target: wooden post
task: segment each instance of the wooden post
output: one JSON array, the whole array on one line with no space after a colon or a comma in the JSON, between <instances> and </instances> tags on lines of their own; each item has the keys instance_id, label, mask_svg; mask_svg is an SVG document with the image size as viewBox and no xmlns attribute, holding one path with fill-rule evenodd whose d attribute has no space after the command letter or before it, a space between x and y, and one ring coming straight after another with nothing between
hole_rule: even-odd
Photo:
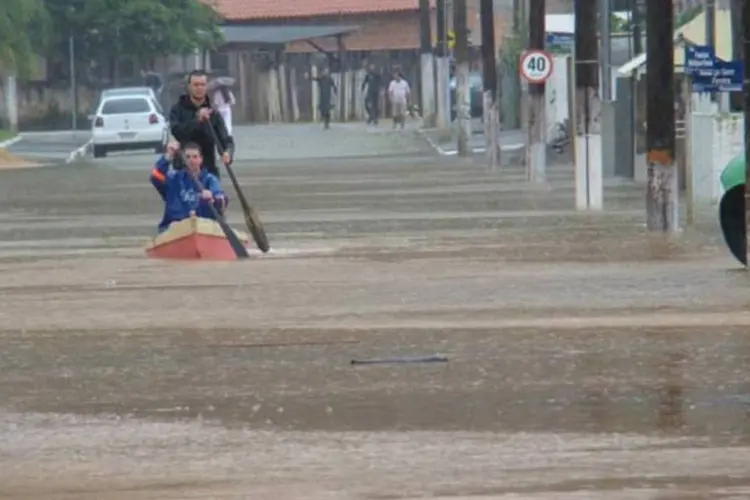
<instances>
[{"instance_id":1,"label":"wooden post","mask_svg":"<svg viewBox=\"0 0 750 500\"><path fill-rule=\"evenodd\" d=\"M290 64L289 81L290 95L291 99L292 117L292 122L298 122L300 119L299 98L298 93L298 88L297 71L296 66Z\"/></svg>"},{"instance_id":2,"label":"wooden post","mask_svg":"<svg viewBox=\"0 0 750 500\"><path fill-rule=\"evenodd\" d=\"M311 90L312 114L312 118L313 122L319 122L319 105L320 107L319 98L318 87L316 79L318 76L318 71L317 66L313 63L311 66L310 80Z\"/></svg>"},{"instance_id":3,"label":"wooden post","mask_svg":"<svg viewBox=\"0 0 750 500\"><path fill-rule=\"evenodd\" d=\"M576 106L575 157L576 208L580 210L601 210L603 206L603 171L601 157L600 102L598 93L599 83L599 68L597 22L597 2L592 0L576 2L575 23L575 46Z\"/></svg>"},{"instance_id":4,"label":"wooden post","mask_svg":"<svg viewBox=\"0 0 750 500\"><path fill-rule=\"evenodd\" d=\"M245 121L250 121L250 108L247 77L246 70L246 53L242 51L237 54L238 56L237 60L238 66L238 78L240 110L240 120Z\"/></svg>"},{"instance_id":5,"label":"wooden post","mask_svg":"<svg viewBox=\"0 0 750 500\"><path fill-rule=\"evenodd\" d=\"M499 141L499 109L496 55L494 16L493 0L480 0L480 9L482 44L484 99L483 105L486 146L486 151L488 162L490 168L497 168L500 164L501 151Z\"/></svg>"},{"instance_id":6,"label":"wooden post","mask_svg":"<svg viewBox=\"0 0 750 500\"><path fill-rule=\"evenodd\" d=\"M338 107L339 111L339 117L340 121L345 122L346 120L345 110L346 102L345 98L346 92L346 80L345 76L346 66L346 52L343 40L343 35L338 35L337 40L339 64L338 95L339 99L339 103Z\"/></svg>"},{"instance_id":7,"label":"wooden post","mask_svg":"<svg viewBox=\"0 0 750 500\"><path fill-rule=\"evenodd\" d=\"M528 134L526 150L526 162L527 180L534 182L544 182L546 172L546 111L545 94L546 84L536 84L528 83L528 92L527 125L526 130ZM528 45L529 50L543 50L545 43L545 0L530 0L528 15L529 36Z\"/></svg>"},{"instance_id":8,"label":"wooden post","mask_svg":"<svg viewBox=\"0 0 750 500\"><path fill-rule=\"evenodd\" d=\"M459 156L469 156L473 153L470 147L471 128L469 98L469 87L468 83L469 73L468 35L467 16L467 0L454 0L454 30L456 39L454 53L456 64L456 99L458 130L457 152Z\"/></svg>"},{"instance_id":9,"label":"wooden post","mask_svg":"<svg viewBox=\"0 0 750 500\"><path fill-rule=\"evenodd\" d=\"M277 57L278 62L278 78L281 121L286 122L291 121L291 112L290 101L288 91L286 56L283 52L280 52Z\"/></svg>"}]
</instances>

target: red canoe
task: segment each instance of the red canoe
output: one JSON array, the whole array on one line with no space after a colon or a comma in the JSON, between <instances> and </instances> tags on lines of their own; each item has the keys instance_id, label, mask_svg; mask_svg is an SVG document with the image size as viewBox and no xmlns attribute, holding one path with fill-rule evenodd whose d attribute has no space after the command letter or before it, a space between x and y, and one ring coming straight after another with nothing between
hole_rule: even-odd
<instances>
[{"instance_id":1,"label":"red canoe","mask_svg":"<svg viewBox=\"0 0 750 500\"><path fill-rule=\"evenodd\" d=\"M218 260L235 260L236 256L220 227L214 220L191 216L190 218L171 224L167 230L157 236L145 249L149 258L175 259L195 259ZM249 241L247 234L235 231L242 244L247 245Z\"/></svg>"}]
</instances>

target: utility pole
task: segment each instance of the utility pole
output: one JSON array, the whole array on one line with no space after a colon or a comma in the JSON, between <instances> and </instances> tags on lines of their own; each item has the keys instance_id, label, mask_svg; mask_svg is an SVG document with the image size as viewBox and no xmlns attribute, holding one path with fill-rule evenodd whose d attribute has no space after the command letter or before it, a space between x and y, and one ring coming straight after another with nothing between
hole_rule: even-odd
<instances>
[{"instance_id":1,"label":"utility pole","mask_svg":"<svg viewBox=\"0 0 750 500\"><path fill-rule=\"evenodd\" d=\"M743 69L744 73L743 86L744 108L744 134L746 187L745 190L745 222L746 238L750 231L747 230L750 225L750 191L747 187L750 180L750 2L746 1L743 4L741 14L742 23L741 38L742 36L741 54L737 54L737 58L743 61ZM746 242L746 249L749 247Z\"/></svg>"},{"instance_id":2,"label":"utility pole","mask_svg":"<svg viewBox=\"0 0 750 500\"><path fill-rule=\"evenodd\" d=\"M430 127L435 126L435 77L434 60L432 50L431 20L430 0L419 0L420 18L420 58L421 76L420 80L421 86L421 111L425 126Z\"/></svg>"},{"instance_id":3,"label":"utility pole","mask_svg":"<svg viewBox=\"0 0 750 500\"><path fill-rule=\"evenodd\" d=\"M612 18L612 0L599 0L600 5L599 26L599 31L601 54L601 87L602 91L601 102L601 132L602 138L601 159L603 176L614 176L616 168L616 159L613 153L616 146L617 126L615 116L615 104L613 98L611 30Z\"/></svg>"},{"instance_id":4,"label":"utility pole","mask_svg":"<svg viewBox=\"0 0 750 500\"><path fill-rule=\"evenodd\" d=\"M499 141L499 132L500 128L499 117L499 108L495 37L493 0L480 0L480 8L483 66L483 84L484 96L483 107L487 157L490 168L495 168L499 166L501 153Z\"/></svg>"},{"instance_id":5,"label":"utility pole","mask_svg":"<svg viewBox=\"0 0 750 500\"><path fill-rule=\"evenodd\" d=\"M647 154L648 181L646 203L647 213L647 226L649 231L669 233L677 231L679 223L678 188L678 174L674 159L675 153L675 101L674 88L673 5L671 1L649 1L647 5L646 21L647 25Z\"/></svg>"},{"instance_id":6,"label":"utility pole","mask_svg":"<svg viewBox=\"0 0 750 500\"><path fill-rule=\"evenodd\" d=\"M602 94L602 100L608 102L612 101L612 73L611 26L611 0L601 0L600 19L601 56Z\"/></svg>"},{"instance_id":7,"label":"utility pole","mask_svg":"<svg viewBox=\"0 0 750 500\"><path fill-rule=\"evenodd\" d=\"M471 131L468 78L469 74L468 33L467 16L467 0L454 0L454 20L455 46L454 53L456 64L456 99L458 130L458 138L457 151L459 156L470 156L472 152L469 146Z\"/></svg>"},{"instance_id":8,"label":"utility pole","mask_svg":"<svg viewBox=\"0 0 750 500\"><path fill-rule=\"evenodd\" d=\"M448 95L449 71L449 62L447 56L447 29L446 0L437 0L436 5L436 47L435 54L436 58L435 62L436 66L436 81L437 127L443 129L450 129L450 101Z\"/></svg>"},{"instance_id":9,"label":"utility pole","mask_svg":"<svg viewBox=\"0 0 750 500\"><path fill-rule=\"evenodd\" d=\"M716 39L715 32L715 11L716 7L715 0L704 0L705 2L704 14L705 28L705 44L715 50L715 43ZM717 101L717 94L712 91L710 96L712 101Z\"/></svg>"},{"instance_id":10,"label":"utility pole","mask_svg":"<svg viewBox=\"0 0 750 500\"><path fill-rule=\"evenodd\" d=\"M74 134L78 126L77 122L78 106L78 98L76 75L76 69L75 60L76 56L75 45L75 38L71 35L68 41L70 81L71 98L72 104L71 126Z\"/></svg>"},{"instance_id":11,"label":"utility pole","mask_svg":"<svg viewBox=\"0 0 750 500\"><path fill-rule=\"evenodd\" d=\"M541 182L545 181L546 165L546 115L545 92L546 84L540 84L528 83L528 102L526 116L527 122L526 131L528 135L526 154L526 162L527 180L535 182ZM544 0L530 0L528 8L528 23L529 31L528 50L544 50L546 33L545 18L546 7Z\"/></svg>"},{"instance_id":12,"label":"utility pole","mask_svg":"<svg viewBox=\"0 0 750 500\"><path fill-rule=\"evenodd\" d=\"M601 141L601 129L600 125L601 107L598 94L599 84L599 68L597 24L597 1L575 1L575 62L574 67L576 91L574 95L575 107L575 163L576 209L581 210L601 210L603 206L603 193Z\"/></svg>"},{"instance_id":13,"label":"utility pole","mask_svg":"<svg viewBox=\"0 0 750 500\"><path fill-rule=\"evenodd\" d=\"M642 31L641 24L642 26L644 8L642 0L631 0L631 16L633 39L633 44L634 56L637 56L643 53Z\"/></svg>"}]
</instances>

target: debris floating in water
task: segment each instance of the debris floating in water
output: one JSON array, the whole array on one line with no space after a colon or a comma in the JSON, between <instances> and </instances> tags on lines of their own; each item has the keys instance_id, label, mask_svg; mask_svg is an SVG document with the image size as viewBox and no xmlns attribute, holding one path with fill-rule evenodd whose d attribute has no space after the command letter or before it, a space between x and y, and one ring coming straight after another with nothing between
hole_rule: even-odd
<instances>
[{"instance_id":1,"label":"debris floating in water","mask_svg":"<svg viewBox=\"0 0 750 500\"><path fill-rule=\"evenodd\" d=\"M385 364L404 364L427 363L435 363L448 362L448 358L446 356L438 355L434 355L430 356L404 357L383 358L363 359L351 359L351 365L362 365Z\"/></svg>"}]
</instances>

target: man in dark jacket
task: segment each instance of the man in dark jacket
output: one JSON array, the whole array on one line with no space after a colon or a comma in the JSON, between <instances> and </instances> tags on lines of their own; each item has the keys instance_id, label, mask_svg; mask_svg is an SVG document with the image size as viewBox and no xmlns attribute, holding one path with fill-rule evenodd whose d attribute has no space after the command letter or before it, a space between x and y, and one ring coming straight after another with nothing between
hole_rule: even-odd
<instances>
[{"instance_id":1,"label":"man in dark jacket","mask_svg":"<svg viewBox=\"0 0 750 500\"><path fill-rule=\"evenodd\" d=\"M378 123L380 108L380 93L382 86L382 75L376 68L374 64L370 64L366 75L361 87L361 89L365 94L365 106L368 116L367 124L372 124L377 125Z\"/></svg>"},{"instance_id":2,"label":"man in dark jacket","mask_svg":"<svg viewBox=\"0 0 750 500\"><path fill-rule=\"evenodd\" d=\"M321 73L322 74L314 79L318 82L319 100L319 108L324 124L325 129L330 129L331 111L333 107L333 98L337 92L337 88L331 76L328 68L324 68Z\"/></svg>"},{"instance_id":3,"label":"man in dark jacket","mask_svg":"<svg viewBox=\"0 0 750 500\"><path fill-rule=\"evenodd\" d=\"M196 144L200 147L203 160L203 167L218 178L220 174L216 162L216 147L222 152L222 161L226 164L231 163L231 155L230 151L234 145L221 115L213 109L207 94L207 74L201 70L195 70L188 75L187 88L187 93L181 96L171 110L169 118L172 136L183 145L190 143ZM219 144L215 144L214 137L218 140Z\"/></svg>"}]
</instances>

